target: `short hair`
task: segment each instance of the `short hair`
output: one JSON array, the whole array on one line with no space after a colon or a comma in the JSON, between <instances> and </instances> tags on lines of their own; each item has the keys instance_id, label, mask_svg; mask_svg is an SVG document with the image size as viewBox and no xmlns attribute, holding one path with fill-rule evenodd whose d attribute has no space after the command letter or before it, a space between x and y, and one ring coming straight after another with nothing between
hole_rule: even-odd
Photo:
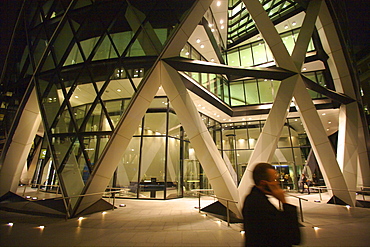
<instances>
[{"instance_id":1,"label":"short hair","mask_svg":"<svg viewBox=\"0 0 370 247\"><path fill-rule=\"evenodd\" d=\"M259 184L261 180L265 180L268 181L269 179L269 175L267 171L269 169L273 169L275 170L273 166L271 164L267 163L258 163L255 167L253 171L253 179L256 185L260 185Z\"/></svg>"}]
</instances>

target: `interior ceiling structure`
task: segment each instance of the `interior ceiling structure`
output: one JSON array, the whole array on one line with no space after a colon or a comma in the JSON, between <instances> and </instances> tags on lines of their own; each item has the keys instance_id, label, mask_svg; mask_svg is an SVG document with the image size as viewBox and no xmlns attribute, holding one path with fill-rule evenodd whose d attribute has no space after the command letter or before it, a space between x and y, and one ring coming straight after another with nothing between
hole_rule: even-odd
<instances>
[{"instance_id":1,"label":"interior ceiling structure","mask_svg":"<svg viewBox=\"0 0 370 247\"><path fill-rule=\"evenodd\" d=\"M222 123L262 120L266 120L268 114L250 115L233 117L223 111L203 98L194 93L189 91L192 99L199 112L216 120ZM103 95L103 100L116 100L131 97L130 93L131 87L128 86L127 79L120 79L116 80L112 80ZM83 84L78 86L78 88L72 96L70 100L72 106L77 106L91 103L94 98L92 96L96 94L95 90L91 84ZM319 111L321 120L324 126L327 131L328 135L334 134L338 129L338 119L339 109L323 109ZM301 133L305 132L299 120L296 124L294 120L289 124L293 125L297 125L293 127ZM158 88L157 96L167 96L162 87ZM299 114L296 112L290 112L287 118L298 118ZM64 101L63 95L61 90L58 90L58 94L60 102ZM264 105L259 106L265 109L271 109L272 104L268 104ZM135 83L137 86L142 78L133 78ZM290 107L294 107L293 101ZM104 82L97 82L98 85Z\"/></svg>"}]
</instances>

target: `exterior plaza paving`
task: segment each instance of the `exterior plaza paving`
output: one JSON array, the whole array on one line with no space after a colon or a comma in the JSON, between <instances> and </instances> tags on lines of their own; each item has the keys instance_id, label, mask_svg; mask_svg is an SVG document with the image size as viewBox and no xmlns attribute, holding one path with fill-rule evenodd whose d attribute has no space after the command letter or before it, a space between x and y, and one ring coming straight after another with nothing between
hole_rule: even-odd
<instances>
[{"instance_id":1,"label":"exterior plaza paving","mask_svg":"<svg viewBox=\"0 0 370 247\"><path fill-rule=\"evenodd\" d=\"M6 246L243 246L242 223L233 223L228 226L227 222L221 221L215 217L201 213L196 209L198 202L198 198L183 198L168 200L154 200L116 199L115 204L117 208L104 213L100 212L85 216L84 219L65 219L23 214L1 211L0 228L0 246ZM303 240L300 246L370 246L370 208L340 206L326 203L330 196L326 193L322 194L322 202L314 202L320 198L318 193L308 194L293 194L308 199L308 201L302 201L304 221L301 228ZM215 200L208 197L201 197L201 208L211 203ZM298 206L299 200L293 197L288 197L289 202ZM125 204L125 207L119 207L120 204ZM13 223L12 227L7 223Z\"/></svg>"}]
</instances>

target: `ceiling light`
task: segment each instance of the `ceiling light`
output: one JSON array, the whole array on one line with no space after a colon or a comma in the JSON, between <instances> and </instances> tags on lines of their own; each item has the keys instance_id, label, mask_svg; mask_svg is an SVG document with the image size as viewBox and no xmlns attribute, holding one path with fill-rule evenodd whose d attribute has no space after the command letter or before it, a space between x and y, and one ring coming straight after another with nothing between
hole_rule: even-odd
<instances>
[{"instance_id":1,"label":"ceiling light","mask_svg":"<svg viewBox=\"0 0 370 247\"><path fill-rule=\"evenodd\" d=\"M221 5L221 1L217 1L217 6L220 6Z\"/></svg>"},{"instance_id":2,"label":"ceiling light","mask_svg":"<svg viewBox=\"0 0 370 247\"><path fill-rule=\"evenodd\" d=\"M224 29L224 25L221 25L221 29Z\"/></svg>"},{"instance_id":3,"label":"ceiling light","mask_svg":"<svg viewBox=\"0 0 370 247\"><path fill-rule=\"evenodd\" d=\"M199 38L195 41L198 43L200 43L201 40Z\"/></svg>"},{"instance_id":4,"label":"ceiling light","mask_svg":"<svg viewBox=\"0 0 370 247\"><path fill-rule=\"evenodd\" d=\"M201 46L200 44L200 48L204 48L204 47L203 43Z\"/></svg>"},{"instance_id":5,"label":"ceiling light","mask_svg":"<svg viewBox=\"0 0 370 247\"><path fill-rule=\"evenodd\" d=\"M223 24L224 22L224 20L222 18L220 21L220 24Z\"/></svg>"},{"instance_id":6,"label":"ceiling light","mask_svg":"<svg viewBox=\"0 0 370 247\"><path fill-rule=\"evenodd\" d=\"M306 67L305 68L304 66L303 71L306 71Z\"/></svg>"},{"instance_id":7,"label":"ceiling light","mask_svg":"<svg viewBox=\"0 0 370 247\"><path fill-rule=\"evenodd\" d=\"M323 116L327 115L325 114L327 113L322 113Z\"/></svg>"},{"instance_id":8,"label":"ceiling light","mask_svg":"<svg viewBox=\"0 0 370 247\"><path fill-rule=\"evenodd\" d=\"M293 23L292 21L292 25L295 26L296 24L295 20Z\"/></svg>"},{"instance_id":9,"label":"ceiling light","mask_svg":"<svg viewBox=\"0 0 370 247\"><path fill-rule=\"evenodd\" d=\"M211 31L212 32L214 32L216 30L212 28Z\"/></svg>"},{"instance_id":10,"label":"ceiling light","mask_svg":"<svg viewBox=\"0 0 370 247\"><path fill-rule=\"evenodd\" d=\"M80 97L76 95L75 98L79 98Z\"/></svg>"},{"instance_id":11,"label":"ceiling light","mask_svg":"<svg viewBox=\"0 0 370 247\"><path fill-rule=\"evenodd\" d=\"M288 25L285 25L284 28L287 29L288 29Z\"/></svg>"},{"instance_id":12,"label":"ceiling light","mask_svg":"<svg viewBox=\"0 0 370 247\"><path fill-rule=\"evenodd\" d=\"M121 89L117 89L117 92L121 92L122 90Z\"/></svg>"},{"instance_id":13,"label":"ceiling light","mask_svg":"<svg viewBox=\"0 0 370 247\"><path fill-rule=\"evenodd\" d=\"M211 58L211 62L214 62L214 60L215 59Z\"/></svg>"}]
</instances>

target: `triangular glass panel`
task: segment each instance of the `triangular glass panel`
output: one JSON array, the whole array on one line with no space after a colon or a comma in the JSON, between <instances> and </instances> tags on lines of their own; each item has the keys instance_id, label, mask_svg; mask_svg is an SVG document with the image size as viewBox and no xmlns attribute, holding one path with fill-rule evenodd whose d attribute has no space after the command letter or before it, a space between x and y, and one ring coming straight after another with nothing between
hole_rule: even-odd
<instances>
[{"instance_id":1,"label":"triangular glass panel","mask_svg":"<svg viewBox=\"0 0 370 247\"><path fill-rule=\"evenodd\" d=\"M42 102L42 106L44 109L46 115L46 119L49 126L52 124L55 118L64 99L64 97L62 93L60 88L58 88L56 83L50 82L53 83L51 87L48 87L48 91L46 91L43 95Z\"/></svg>"},{"instance_id":2,"label":"triangular glass panel","mask_svg":"<svg viewBox=\"0 0 370 247\"><path fill-rule=\"evenodd\" d=\"M86 116L87 119L85 119L86 123L83 129L80 129L80 131L85 132L89 132L108 131L112 131L112 130L110 126L109 121L104 112L100 103L99 101L94 108L94 110L90 109L91 113L90 116Z\"/></svg>"},{"instance_id":3,"label":"triangular glass panel","mask_svg":"<svg viewBox=\"0 0 370 247\"><path fill-rule=\"evenodd\" d=\"M49 81L41 79L38 79L38 83L36 83L36 87L38 90L39 95L44 95L45 91L45 89L46 91L49 85Z\"/></svg>"},{"instance_id":4,"label":"triangular glass panel","mask_svg":"<svg viewBox=\"0 0 370 247\"><path fill-rule=\"evenodd\" d=\"M40 61L41 61L43 55L47 46L47 40L45 39L41 39L41 38L37 41L35 41L34 48L35 46L33 54L34 62L35 66L38 66ZM40 33L40 36L42 36L42 33Z\"/></svg>"},{"instance_id":5,"label":"triangular glass panel","mask_svg":"<svg viewBox=\"0 0 370 247\"><path fill-rule=\"evenodd\" d=\"M45 1L43 5L42 6L42 10L44 14L44 18L47 16L52 6L54 1Z\"/></svg>"},{"instance_id":6,"label":"triangular glass panel","mask_svg":"<svg viewBox=\"0 0 370 247\"><path fill-rule=\"evenodd\" d=\"M66 5L68 4L63 2L65 6L63 6L62 1L53 1L55 2L55 6L53 7L52 12L50 16L51 19L56 17L58 16L62 16L65 11L65 10L68 6Z\"/></svg>"},{"instance_id":7,"label":"triangular glass panel","mask_svg":"<svg viewBox=\"0 0 370 247\"><path fill-rule=\"evenodd\" d=\"M111 34L112 39L116 47L119 52L120 56L124 52L132 38L133 33L131 32L133 31L127 31L123 32Z\"/></svg>"},{"instance_id":8,"label":"triangular glass panel","mask_svg":"<svg viewBox=\"0 0 370 247\"><path fill-rule=\"evenodd\" d=\"M94 37L89 39L81 41L80 44L82 48L82 50L85 56L85 58L89 57L92 51L99 39L99 37Z\"/></svg>"},{"instance_id":9,"label":"triangular glass panel","mask_svg":"<svg viewBox=\"0 0 370 247\"><path fill-rule=\"evenodd\" d=\"M54 68L56 67L53 59L52 54L53 51L52 51L48 53L46 60L45 60L41 70L42 72L47 71L52 69L56 69Z\"/></svg>"},{"instance_id":10,"label":"triangular glass panel","mask_svg":"<svg viewBox=\"0 0 370 247\"><path fill-rule=\"evenodd\" d=\"M121 99L115 99L117 100L105 101L105 106L107 110L109 117L111 120L114 127L116 126L120 119L124 111L124 104L125 100Z\"/></svg>"},{"instance_id":11,"label":"triangular glass panel","mask_svg":"<svg viewBox=\"0 0 370 247\"><path fill-rule=\"evenodd\" d=\"M58 64L61 60L66 51L67 48L71 42L73 38L73 33L71 28L69 24L69 22L65 22L53 45L55 48L55 53Z\"/></svg>"},{"instance_id":12,"label":"triangular glass panel","mask_svg":"<svg viewBox=\"0 0 370 247\"><path fill-rule=\"evenodd\" d=\"M90 0L78 0L80 1L76 1L76 3L74 7L74 9L76 9L84 7L92 4L92 1Z\"/></svg>"},{"instance_id":13,"label":"triangular glass panel","mask_svg":"<svg viewBox=\"0 0 370 247\"><path fill-rule=\"evenodd\" d=\"M77 43L74 43L73 47L70 51L68 56L63 65L64 66L76 64L84 62L83 58L78 47Z\"/></svg>"},{"instance_id":14,"label":"triangular glass panel","mask_svg":"<svg viewBox=\"0 0 370 247\"><path fill-rule=\"evenodd\" d=\"M131 45L128 55L127 53L127 57L131 57L144 56L146 55L139 41L138 40L134 40L136 41Z\"/></svg>"},{"instance_id":15,"label":"triangular glass panel","mask_svg":"<svg viewBox=\"0 0 370 247\"><path fill-rule=\"evenodd\" d=\"M115 58L119 57L118 56L114 49L110 40L108 36L106 35L103 41L100 45L95 55L94 56L93 61L100 60Z\"/></svg>"},{"instance_id":16,"label":"triangular glass panel","mask_svg":"<svg viewBox=\"0 0 370 247\"><path fill-rule=\"evenodd\" d=\"M64 110L63 110L61 114L56 121L58 121L57 122L53 128L54 128L53 133L76 133L76 130L73 123L72 119L74 119L70 114L68 110L68 106L66 106Z\"/></svg>"},{"instance_id":17,"label":"triangular glass panel","mask_svg":"<svg viewBox=\"0 0 370 247\"><path fill-rule=\"evenodd\" d=\"M95 163L97 157L98 147L98 139L96 135L91 135L89 136L84 136L84 141L83 139L84 145L84 151L88 158L88 161L84 163L89 163L93 167ZM84 159L83 155L81 155L80 160ZM80 161L79 164L82 164ZM85 174L85 171L84 172Z\"/></svg>"},{"instance_id":18,"label":"triangular glass panel","mask_svg":"<svg viewBox=\"0 0 370 247\"><path fill-rule=\"evenodd\" d=\"M77 139L76 139L72 145L73 145L70 150L70 155L69 153L68 158L65 163L62 171L60 174L64 182L65 189L68 196L80 195L85 185L83 179L82 175L86 164L84 161L82 164L77 163L76 154L81 153L80 148L80 144ZM78 197L72 197L70 202L72 207L74 206L77 201Z\"/></svg>"},{"instance_id":19,"label":"triangular glass panel","mask_svg":"<svg viewBox=\"0 0 370 247\"><path fill-rule=\"evenodd\" d=\"M55 158L56 164L58 165L58 169L60 166L64 166L65 165L61 163L65 160L67 153L69 156L68 151L71 151L72 146L76 138L74 133L73 136L68 136L57 134L51 134L52 138L51 142L52 142L53 147L54 151L53 157Z\"/></svg>"},{"instance_id":20,"label":"triangular glass panel","mask_svg":"<svg viewBox=\"0 0 370 247\"><path fill-rule=\"evenodd\" d=\"M146 56L154 55L152 56L158 55L162 49L162 45L151 25L147 22L144 26L144 28L140 33L137 38Z\"/></svg>"}]
</instances>

